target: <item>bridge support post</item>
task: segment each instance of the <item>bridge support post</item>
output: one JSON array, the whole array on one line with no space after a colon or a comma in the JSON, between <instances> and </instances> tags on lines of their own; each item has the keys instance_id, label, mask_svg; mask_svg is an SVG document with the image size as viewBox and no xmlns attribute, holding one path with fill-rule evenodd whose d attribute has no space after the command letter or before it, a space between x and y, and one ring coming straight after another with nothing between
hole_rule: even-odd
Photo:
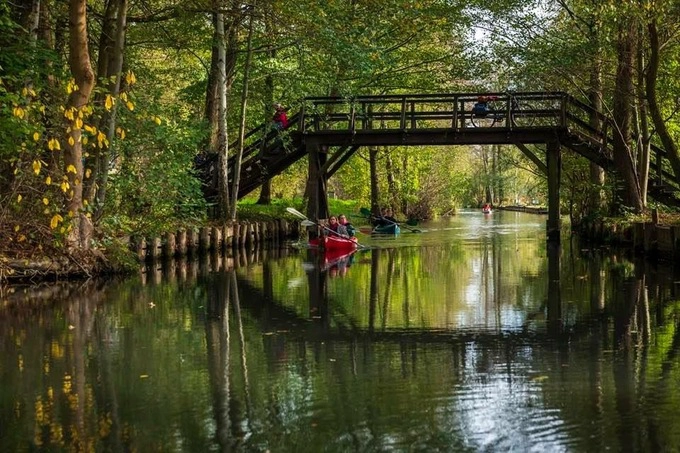
<instances>
[{"instance_id":1,"label":"bridge support post","mask_svg":"<svg viewBox=\"0 0 680 453\"><path fill-rule=\"evenodd\" d=\"M561 174L561 153L559 141L555 140L547 143L547 150L546 155L548 175L548 215L546 235L548 241L560 242L560 196Z\"/></svg>"},{"instance_id":2,"label":"bridge support post","mask_svg":"<svg viewBox=\"0 0 680 453\"><path fill-rule=\"evenodd\" d=\"M322 169L327 159L327 153L323 152L319 144L314 142L307 142L306 147L308 155L308 169L307 192L308 197L307 216L313 220L323 219L328 218L328 206L326 184L326 180Z\"/></svg>"}]
</instances>

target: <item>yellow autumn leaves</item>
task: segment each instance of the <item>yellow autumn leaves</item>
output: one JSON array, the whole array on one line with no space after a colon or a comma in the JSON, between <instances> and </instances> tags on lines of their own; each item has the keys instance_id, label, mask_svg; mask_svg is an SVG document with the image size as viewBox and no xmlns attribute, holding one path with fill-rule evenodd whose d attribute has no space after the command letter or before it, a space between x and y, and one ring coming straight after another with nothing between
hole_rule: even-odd
<instances>
[{"instance_id":1,"label":"yellow autumn leaves","mask_svg":"<svg viewBox=\"0 0 680 453\"><path fill-rule=\"evenodd\" d=\"M50 227L52 230L56 229L59 225L59 223L63 222L64 219L63 218L60 214L56 213L58 214L54 214L50 222Z\"/></svg>"},{"instance_id":2,"label":"yellow autumn leaves","mask_svg":"<svg viewBox=\"0 0 680 453\"><path fill-rule=\"evenodd\" d=\"M77 164L66 165L62 174L59 168L51 168L54 162L63 162L63 156L44 157L44 151L60 152L69 147L76 147L79 143L83 145L82 156L87 159L92 148L104 149L112 145L108 142L114 137L119 140L125 140L130 130L121 124L116 126L114 130L108 132L104 126L99 131L99 122L103 117L102 112L111 111L117 106L131 112L136 110L135 100L129 92L124 92L96 97L86 105L79 108L66 105L52 104L53 108L44 105L43 94L29 86L25 86L20 92L13 93L13 101L8 107L12 120L16 124L17 140L16 153L19 157L12 169L15 175L21 173L34 174L39 184L31 183L32 191L24 190L14 195L14 202L23 209L38 206L52 230L66 232L71 229L69 220L75 213L64 214L62 199L59 192L65 194L67 199L71 197L84 178L91 178L94 174L92 169L88 168L81 169L82 174L78 174ZM73 79L62 85L66 94L70 95L78 91L79 87ZM128 70L123 76L126 89L136 84L136 75ZM137 116L137 121L153 121L157 126L162 124L161 117L146 114ZM17 231L14 241L20 236L25 239L22 231ZM60 123L55 117L61 117ZM40 185L42 190L35 190Z\"/></svg>"}]
</instances>

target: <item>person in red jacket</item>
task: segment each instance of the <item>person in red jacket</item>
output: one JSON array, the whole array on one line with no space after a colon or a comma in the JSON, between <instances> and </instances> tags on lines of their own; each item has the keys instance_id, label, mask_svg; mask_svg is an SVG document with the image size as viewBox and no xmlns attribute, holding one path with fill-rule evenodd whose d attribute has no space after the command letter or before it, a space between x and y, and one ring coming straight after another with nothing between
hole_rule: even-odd
<instances>
[{"instance_id":1,"label":"person in red jacket","mask_svg":"<svg viewBox=\"0 0 680 453\"><path fill-rule=\"evenodd\" d=\"M274 106L275 112L272 119L274 129L281 130L286 129L288 125L288 121L286 111L284 107L280 103L276 103Z\"/></svg>"}]
</instances>

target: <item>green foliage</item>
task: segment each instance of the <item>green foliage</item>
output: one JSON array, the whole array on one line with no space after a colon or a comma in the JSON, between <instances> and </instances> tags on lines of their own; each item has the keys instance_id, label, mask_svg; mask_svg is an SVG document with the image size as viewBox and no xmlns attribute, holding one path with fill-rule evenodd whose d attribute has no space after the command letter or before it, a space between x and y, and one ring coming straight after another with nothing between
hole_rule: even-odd
<instances>
[{"instance_id":1,"label":"green foliage","mask_svg":"<svg viewBox=\"0 0 680 453\"><path fill-rule=\"evenodd\" d=\"M120 171L111 174L109 194L106 201L105 219L110 218L123 225L128 232L158 233L183 225L200 223L205 220L206 205L202 196L200 183L193 173L193 160L199 144L204 138L203 130L199 125L165 120L159 126L150 120L142 121L123 122L131 131L129 138L118 143L122 160ZM120 217L126 217L127 221L121 221Z\"/></svg>"}]
</instances>

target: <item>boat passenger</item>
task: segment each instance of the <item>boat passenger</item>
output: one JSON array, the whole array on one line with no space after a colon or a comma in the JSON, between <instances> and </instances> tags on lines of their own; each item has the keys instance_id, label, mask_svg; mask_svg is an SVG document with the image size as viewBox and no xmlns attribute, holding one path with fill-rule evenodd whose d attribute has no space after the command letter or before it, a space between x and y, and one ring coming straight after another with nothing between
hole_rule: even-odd
<instances>
[{"instance_id":1,"label":"boat passenger","mask_svg":"<svg viewBox=\"0 0 680 453\"><path fill-rule=\"evenodd\" d=\"M374 223L375 226L386 226L396 224L398 224L397 220L393 216L393 211L389 208L384 208L381 216L376 218L376 220Z\"/></svg>"},{"instance_id":2,"label":"boat passenger","mask_svg":"<svg viewBox=\"0 0 680 453\"><path fill-rule=\"evenodd\" d=\"M342 214L341 214L338 219L340 225L344 227L346 232L348 236L352 237L355 236L356 230L354 226L348 221L346 215Z\"/></svg>"},{"instance_id":3,"label":"boat passenger","mask_svg":"<svg viewBox=\"0 0 680 453\"><path fill-rule=\"evenodd\" d=\"M338 218L333 215L329 217L327 229L328 228L330 234L335 233L339 236L344 237L349 237L346 227L338 222Z\"/></svg>"}]
</instances>

